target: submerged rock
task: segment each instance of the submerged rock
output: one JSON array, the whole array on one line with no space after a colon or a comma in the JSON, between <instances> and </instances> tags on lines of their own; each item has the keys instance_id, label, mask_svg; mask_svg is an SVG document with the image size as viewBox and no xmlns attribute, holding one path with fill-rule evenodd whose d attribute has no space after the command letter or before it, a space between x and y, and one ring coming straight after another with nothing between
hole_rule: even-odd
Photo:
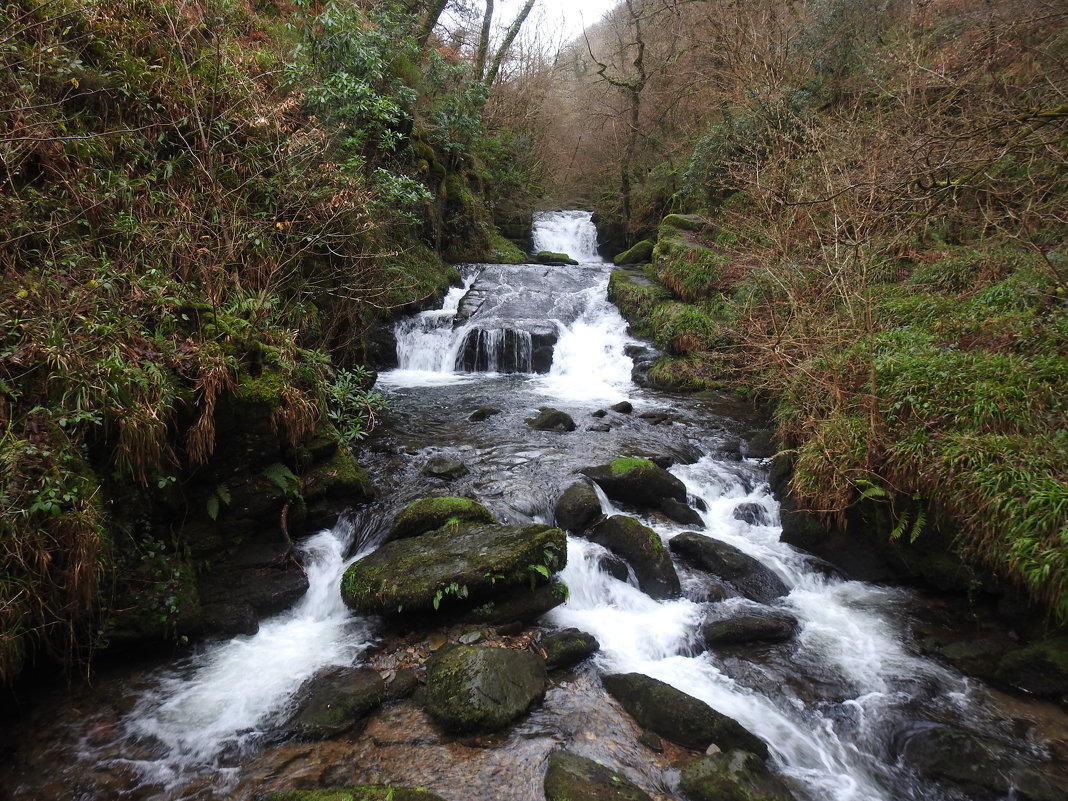
<instances>
[{"instance_id":1,"label":"submerged rock","mask_svg":"<svg viewBox=\"0 0 1068 801\"><path fill-rule=\"evenodd\" d=\"M713 744L724 750L739 749L751 752L764 759L768 754L767 745L732 718L717 711L705 703L659 680L637 673L607 675L602 678L605 688L640 725L684 747L703 751Z\"/></svg>"},{"instance_id":2,"label":"submerged rock","mask_svg":"<svg viewBox=\"0 0 1068 801\"><path fill-rule=\"evenodd\" d=\"M1063 635L1045 639L1020 649L1012 651L1004 656L997 667L997 678L1006 683L1037 695L1052 696L1068 696L1068 636Z\"/></svg>"},{"instance_id":3,"label":"submerged rock","mask_svg":"<svg viewBox=\"0 0 1068 801\"><path fill-rule=\"evenodd\" d=\"M699 513L691 507L672 498L665 498L661 503L659 508L662 513L670 519L676 522L693 527L705 528L705 524Z\"/></svg>"},{"instance_id":4,"label":"submerged rock","mask_svg":"<svg viewBox=\"0 0 1068 801\"><path fill-rule=\"evenodd\" d=\"M468 474L469 470L463 462L454 458L440 455L432 457L422 469L422 474L428 477L439 478L449 481L455 480Z\"/></svg>"},{"instance_id":5,"label":"submerged rock","mask_svg":"<svg viewBox=\"0 0 1068 801\"><path fill-rule=\"evenodd\" d=\"M547 678L544 662L532 653L507 648L465 646L461 645L441 649L428 662L426 685L426 702L429 713L449 730L460 732L479 731L496 731L524 713L534 703L543 697Z\"/></svg>"},{"instance_id":6,"label":"submerged rock","mask_svg":"<svg viewBox=\"0 0 1068 801\"><path fill-rule=\"evenodd\" d=\"M481 422L486 420L493 416L500 414L503 410L493 407L480 407L471 413L467 419L471 422Z\"/></svg>"},{"instance_id":7,"label":"submerged rock","mask_svg":"<svg viewBox=\"0 0 1068 801\"><path fill-rule=\"evenodd\" d=\"M598 523L586 532L585 536L626 560L634 572L641 590L654 599L678 598L681 593L681 585L670 556L659 535L633 518L616 514Z\"/></svg>"},{"instance_id":8,"label":"submerged rock","mask_svg":"<svg viewBox=\"0 0 1068 801\"><path fill-rule=\"evenodd\" d=\"M952 785L966 792L973 798L1002 798L1010 791L1010 777L1013 765L1006 755L999 753L995 743L985 742L966 731L946 726L932 726L912 734L902 748L903 760L929 779Z\"/></svg>"},{"instance_id":9,"label":"submerged rock","mask_svg":"<svg viewBox=\"0 0 1068 801\"><path fill-rule=\"evenodd\" d=\"M547 770L544 781L544 795L550 801L652 801L647 794L628 780L624 775L590 759L565 751L555 751L549 755Z\"/></svg>"},{"instance_id":10,"label":"submerged rock","mask_svg":"<svg viewBox=\"0 0 1068 801\"><path fill-rule=\"evenodd\" d=\"M584 481L577 481L568 487L560 497L554 508L554 517L556 525L568 532L576 534L586 530L603 516L600 500L592 486Z\"/></svg>"},{"instance_id":11,"label":"submerged rock","mask_svg":"<svg viewBox=\"0 0 1068 801\"><path fill-rule=\"evenodd\" d=\"M497 522L492 514L481 504L471 499L460 497L422 498L406 506L394 519L389 532L388 541L421 535L449 525L461 525Z\"/></svg>"},{"instance_id":12,"label":"submerged rock","mask_svg":"<svg viewBox=\"0 0 1068 801\"><path fill-rule=\"evenodd\" d=\"M792 801L794 796L780 779L770 773L762 760L754 754L741 750L730 750L694 760L682 768L680 775L680 787L687 797L695 801Z\"/></svg>"},{"instance_id":13,"label":"submerged rock","mask_svg":"<svg viewBox=\"0 0 1068 801\"><path fill-rule=\"evenodd\" d=\"M570 667L577 664L598 651L600 647L599 643L593 635L574 628L568 628L548 634L541 639L540 646L545 656L546 667L550 670Z\"/></svg>"},{"instance_id":14,"label":"submerged rock","mask_svg":"<svg viewBox=\"0 0 1068 801\"><path fill-rule=\"evenodd\" d=\"M576 425L572 417L565 412L549 407L542 407L536 417L526 419L527 425L536 430L566 432L575 431Z\"/></svg>"},{"instance_id":15,"label":"submerged rock","mask_svg":"<svg viewBox=\"0 0 1068 801\"><path fill-rule=\"evenodd\" d=\"M608 464L586 468L580 471L597 483L609 498L645 509L659 509L666 498L685 504L687 495L685 485L676 477L649 459L641 458L620 458Z\"/></svg>"},{"instance_id":16,"label":"submerged rock","mask_svg":"<svg viewBox=\"0 0 1068 801\"><path fill-rule=\"evenodd\" d=\"M378 673L370 668L340 668L316 677L304 685L300 690L297 708L287 724L288 728L303 739L317 740L336 736L347 731L383 701L386 694L385 683Z\"/></svg>"},{"instance_id":17,"label":"submerged rock","mask_svg":"<svg viewBox=\"0 0 1068 801\"><path fill-rule=\"evenodd\" d=\"M552 574L562 568L566 560L566 535L562 530L539 524L523 526L477 525L464 527L454 532L444 529L417 537L391 541L349 567L342 578L342 596L347 605L362 613L387 615L429 613L444 610L469 610L503 596L508 591L548 584Z\"/></svg>"},{"instance_id":18,"label":"submerged rock","mask_svg":"<svg viewBox=\"0 0 1068 801\"><path fill-rule=\"evenodd\" d=\"M760 603L770 603L789 592L788 587L773 571L754 558L731 545L694 532L687 532L673 537L669 544L671 551L693 566L726 580L742 595Z\"/></svg>"},{"instance_id":19,"label":"submerged rock","mask_svg":"<svg viewBox=\"0 0 1068 801\"><path fill-rule=\"evenodd\" d=\"M399 787L392 785L362 785L350 788L335 788L312 790L291 790L269 793L263 796L263 801L446 801L442 797L423 789Z\"/></svg>"}]
</instances>

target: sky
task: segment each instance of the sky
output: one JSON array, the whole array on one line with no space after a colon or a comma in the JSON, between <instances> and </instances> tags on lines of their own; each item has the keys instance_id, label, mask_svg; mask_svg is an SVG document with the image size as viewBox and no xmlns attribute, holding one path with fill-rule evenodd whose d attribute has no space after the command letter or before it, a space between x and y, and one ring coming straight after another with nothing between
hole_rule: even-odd
<instances>
[{"instance_id":1,"label":"sky","mask_svg":"<svg viewBox=\"0 0 1068 801\"><path fill-rule=\"evenodd\" d=\"M593 25L609 10L622 0L539 0L526 25L538 25L543 38L554 39L558 37L565 43L581 35L584 23L588 27ZM522 6L522 0L505 0L496 3L499 19L510 22Z\"/></svg>"}]
</instances>

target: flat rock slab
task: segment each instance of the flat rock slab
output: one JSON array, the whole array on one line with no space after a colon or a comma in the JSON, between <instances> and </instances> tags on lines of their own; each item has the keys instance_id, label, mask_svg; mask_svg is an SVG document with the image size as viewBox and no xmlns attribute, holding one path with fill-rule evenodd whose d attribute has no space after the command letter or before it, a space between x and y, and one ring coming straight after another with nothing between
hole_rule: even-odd
<instances>
[{"instance_id":1,"label":"flat rock slab","mask_svg":"<svg viewBox=\"0 0 1068 801\"><path fill-rule=\"evenodd\" d=\"M769 568L763 565L760 561L729 544L694 532L686 532L673 537L669 544L671 551L690 564L730 583L739 593L752 600L766 604L788 594L789 590L783 581Z\"/></svg>"},{"instance_id":2,"label":"flat rock slab","mask_svg":"<svg viewBox=\"0 0 1068 801\"><path fill-rule=\"evenodd\" d=\"M454 732L496 731L521 715L534 703L543 697L547 678L543 659L529 652L497 647L480 647L460 645L441 649L428 662L426 682L426 705L431 715L446 728Z\"/></svg>"},{"instance_id":3,"label":"flat rock slab","mask_svg":"<svg viewBox=\"0 0 1068 801\"><path fill-rule=\"evenodd\" d=\"M516 588L549 584L552 575L566 563L566 535L562 530L539 524L521 526L483 525L460 527L454 532L446 528L423 536L392 541L350 566L342 578L342 597L348 606L362 613L394 615L474 608L491 600L497 595Z\"/></svg>"},{"instance_id":4,"label":"flat rock slab","mask_svg":"<svg viewBox=\"0 0 1068 801\"><path fill-rule=\"evenodd\" d=\"M604 675L602 679L605 688L640 725L671 741L688 748L703 751L713 744L724 750L739 749L751 752L765 759L768 754L767 745L732 718L719 712L704 702L654 678L637 673Z\"/></svg>"},{"instance_id":5,"label":"flat rock slab","mask_svg":"<svg viewBox=\"0 0 1068 801\"><path fill-rule=\"evenodd\" d=\"M555 751L549 756L544 785L545 798L549 801L635 801L652 801L647 794L628 780L623 774L593 760L565 751Z\"/></svg>"}]
</instances>

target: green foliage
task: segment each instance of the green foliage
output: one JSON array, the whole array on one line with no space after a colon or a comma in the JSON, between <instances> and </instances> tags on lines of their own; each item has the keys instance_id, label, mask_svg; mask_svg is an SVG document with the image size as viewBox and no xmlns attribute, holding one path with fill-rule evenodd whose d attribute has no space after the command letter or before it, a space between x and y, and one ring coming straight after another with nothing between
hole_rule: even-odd
<instances>
[{"instance_id":1,"label":"green foliage","mask_svg":"<svg viewBox=\"0 0 1068 801\"><path fill-rule=\"evenodd\" d=\"M648 459L636 457L625 457L614 460L610 463L610 470L613 475L622 475L628 473L633 470L643 468L651 468L655 467L654 463Z\"/></svg>"},{"instance_id":2,"label":"green foliage","mask_svg":"<svg viewBox=\"0 0 1068 801\"><path fill-rule=\"evenodd\" d=\"M364 367L356 367L352 369L338 369L332 381L325 386L328 404L328 417L338 430L342 444L350 447L373 431L377 423L378 416L386 407L384 397L370 389L372 374Z\"/></svg>"}]
</instances>

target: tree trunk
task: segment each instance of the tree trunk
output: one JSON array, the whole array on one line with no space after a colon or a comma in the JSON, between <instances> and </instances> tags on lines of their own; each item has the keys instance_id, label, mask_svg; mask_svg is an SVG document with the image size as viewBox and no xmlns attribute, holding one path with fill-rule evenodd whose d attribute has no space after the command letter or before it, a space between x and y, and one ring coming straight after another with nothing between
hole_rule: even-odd
<instances>
[{"instance_id":1,"label":"tree trunk","mask_svg":"<svg viewBox=\"0 0 1068 801\"><path fill-rule=\"evenodd\" d=\"M522 9L506 32L505 37L495 54L493 61L483 81L488 86L492 86L496 79L503 60L537 0L527 0Z\"/></svg>"}]
</instances>

